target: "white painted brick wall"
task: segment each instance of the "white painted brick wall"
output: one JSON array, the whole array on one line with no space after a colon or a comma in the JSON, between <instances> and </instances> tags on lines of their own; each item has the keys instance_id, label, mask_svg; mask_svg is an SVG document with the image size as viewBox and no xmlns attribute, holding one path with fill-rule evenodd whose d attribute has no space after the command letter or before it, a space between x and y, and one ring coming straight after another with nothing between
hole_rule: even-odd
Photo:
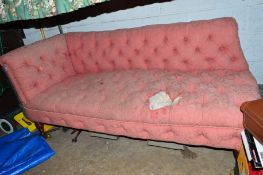
<instances>
[{"instance_id":1,"label":"white painted brick wall","mask_svg":"<svg viewBox=\"0 0 263 175\"><path fill-rule=\"evenodd\" d=\"M179 22L183 22L202 19L208 19L229 16L233 17L237 20L239 27L239 34L242 48L249 63L250 69L256 78L259 84L263 84L263 0L176 0L171 2L161 3L157 3L149 5L115 12L107 14L103 14L96 17L91 17L78 22L73 22L62 26L64 31L64 32L81 31L97 31L110 30L122 28L129 28L153 24L163 24ZM41 39L40 31L36 29L26 29L25 32L27 38L24 41L26 45ZM54 27L45 29L46 35L48 37L58 34L59 32L58 28Z\"/></svg>"}]
</instances>

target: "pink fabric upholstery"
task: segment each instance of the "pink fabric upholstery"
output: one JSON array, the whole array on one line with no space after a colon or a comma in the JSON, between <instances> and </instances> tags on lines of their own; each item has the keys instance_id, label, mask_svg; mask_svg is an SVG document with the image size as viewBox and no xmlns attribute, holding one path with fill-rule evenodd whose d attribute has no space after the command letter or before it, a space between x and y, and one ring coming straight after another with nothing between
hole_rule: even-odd
<instances>
[{"instance_id":1,"label":"pink fabric upholstery","mask_svg":"<svg viewBox=\"0 0 263 175\"><path fill-rule=\"evenodd\" d=\"M139 28L100 32L74 33L54 37L17 50L0 58L1 64L5 66L20 97L24 103L26 114L35 121L78 128L107 133L147 139L173 141L186 144L201 145L224 148L239 149L241 141L240 132L242 128L242 114L238 108L242 102L259 98L259 94L256 82L248 70L248 66L241 50L237 32L236 22L231 18L222 18L213 20L174 24L149 26ZM180 94L183 98L178 106L167 107L150 112L148 98L161 90L165 90L173 99Z\"/></svg>"},{"instance_id":2,"label":"pink fabric upholstery","mask_svg":"<svg viewBox=\"0 0 263 175\"><path fill-rule=\"evenodd\" d=\"M216 20L191 22L192 23L182 23L166 25L157 25L131 29L123 29L114 31L98 32L70 33L66 35L66 38L73 65L77 73L108 71L119 69L132 69L136 68L143 69L147 69L156 68L168 70L178 70L182 71L199 70L230 69L238 71L249 69L240 46L237 31L237 23L231 18L224 18Z\"/></svg>"},{"instance_id":3,"label":"pink fabric upholstery","mask_svg":"<svg viewBox=\"0 0 263 175\"><path fill-rule=\"evenodd\" d=\"M29 113L33 110L42 111L40 116L35 114L31 116L35 121L42 117L44 122L96 131L135 137L138 133L141 138L171 141L179 141L186 144L206 145L215 147L236 148L240 145L240 134L242 127L242 114L239 110L240 104L245 100L251 100L258 96L256 83L248 71L238 72L223 70L213 71L175 72L159 70L130 70L126 71L121 71L105 72L97 74L84 74L70 78L37 96L26 106ZM148 109L149 104L147 99L161 90L166 90L172 98L176 97L179 93L183 98L179 105L154 111ZM57 118L57 114L75 115L80 117ZM133 128L134 125L141 125L137 128ZM124 124L129 122L129 127ZM162 130L155 129L156 126ZM91 126L90 122L95 123Z\"/></svg>"},{"instance_id":4,"label":"pink fabric upholstery","mask_svg":"<svg viewBox=\"0 0 263 175\"><path fill-rule=\"evenodd\" d=\"M26 106L35 109L63 113L68 113L83 116L96 116L96 118L111 120L118 120L138 122L169 124L200 125L206 125L222 127L229 127L242 128L242 115L239 111L239 107L244 100L251 100L258 95L255 81L251 76L251 74L247 71L237 73L232 71L215 71L173 72L153 69L151 70L134 70L122 71L104 72L97 74L86 74L75 76L64 81L41 93L31 100ZM179 95L183 97L179 105L152 111L148 109L149 103L149 98L161 90L165 90L173 99Z\"/></svg>"},{"instance_id":5,"label":"pink fabric upholstery","mask_svg":"<svg viewBox=\"0 0 263 175\"><path fill-rule=\"evenodd\" d=\"M21 100L24 104L39 93L49 88L53 85L75 74L72 65L68 52L67 47L64 36L58 36L46 40L37 42L31 45L20 48L1 57L1 63L7 70L7 72L13 83Z\"/></svg>"}]
</instances>

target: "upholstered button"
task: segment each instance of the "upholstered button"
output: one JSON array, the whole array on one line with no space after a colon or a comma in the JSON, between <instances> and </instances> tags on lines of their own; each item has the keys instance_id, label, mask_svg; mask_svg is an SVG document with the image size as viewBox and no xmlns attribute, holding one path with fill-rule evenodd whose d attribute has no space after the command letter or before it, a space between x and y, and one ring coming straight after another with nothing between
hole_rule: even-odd
<instances>
[{"instance_id":1,"label":"upholstered button","mask_svg":"<svg viewBox=\"0 0 263 175\"><path fill-rule=\"evenodd\" d=\"M141 131L141 135L142 134L144 138L148 138L150 134L146 129L144 129Z\"/></svg>"},{"instance_id":2,"label":"upholstered button","mask_svg":"<svg viewBox=\"0 0 263 175\"><path fill-rule=\"evenodd\" d=\"M38 82L34 82L33 85L34 88L38 87Z\"/></svg>"},{"instance_id":3,"label":"upholstered button","mask_svg":"<svg viewBox=\"0 0 263 175\"><path fill-rule=\"evenodd\" d=\"M170 129L166 131L161 135L163 135L167 137L173 137L177 134L172 130Z\"/></svg>"},{"instance_id":4,"label":"upholstered button","mask_svg":"<svg viewBox=\"0 0 263 175\"><path fill-rule=\"evenodd\" d=\"M212 35L210 33L207 38L207 40L212 41L213 39Z\"/></svg>"},{"instance_id":5,"label":"upholstered button","mask_svg":"<svg viewBox=\"0 0 263 175\"><path fill-rule=\"evenodd\" d=\"M113 60L111 60L109 61L111 65L115 66L115 61Z\"/></svg>"},{"instance_id":6,"label":"upholstered button","mask_svg":"<svg viewBox=\"0 0 263 175\"><path fill-rule=\"evenodd\" d=\"M74 127L77 128L83 128L84 126L83 122L79 120L75 121L74 122Z\"/></svg>"},{"instance_id":7,"label":"upholstered button","mask_svg":"<svg viewBox=\"0 0 263 175\"><path fill-rule=\"evenodd\" d=\"M195 50L196 53L200 53L201 51L199 47L196 47Z\"/></svg>"},{"instance_id":8,"label":"upholstered button","mask_svg":"<svg viewBox=\"0 0 263 175\"><path fill-rule=\"evenodd\" d=\"M95 41L94 46L96 49L98 47L98 43L99 42Z\"/></svg>"},{"instance_id":9,"label":"upholstered button","mask_svg":"<svg viewBox=\"0 0 263 175\"><path fill-rule=\"evenodd\" d=\"M226 50L226 47L225 46L221 46L217 49L222 52Z\"/></svg>"},{"instance_id":10,"label":"upholstered button","mask_svg":"<svg viewBox=\"0 0 263 175\"><path fill-rule=\"evenodd\" d=\"M43 67L41 66L40 65L37 69L38 73L39 72L43 71Z\"/></svg>"},{"instance_id":11,"label":"upholstered button","mask_svg":"<svg viewBox=\"0 0 263 175\"><path fill-rule=\"evenodd\" d=\"M208 62L214 62L215 60L215 59L211 57L207 57L204 59Z\"/></svg>"},{"instance_id":12,"label":"upholstered button","mask_svg":"<svg viewBox=\"0 0 263 175\"><path fill-rule=\"evenodd\" d=\"M153 51L156 55L158 52L158 48L154 48Z\"/></svg>"},{"instance_id":13,"label":"upholstered button","mask_svg":"<svg viewBox=\"0 0 263 175\"><path fill-rule=\"evenodd\" d=\"M38 58L43 61L45 59L41 56Z\"/></svg>"},{"instance_id":14,"label":"upholstered button","mask_svg":"<svg viewBox=\"0 0 263 175\"><path fill-rule=\"evenodd\" d=\"M83 121L79 120L77 122L77 127L75 128L84 128L84 126Z\"/></svg>"},{"instance_id":15,"label":"upholstered button","mask_svg":"<svg viewBox=\"0 0 263 175\"><path fill-rule=\"evenodd\" d=\"M24 61L23 64L25 66L29 66L29 63L26 61Z\"/></svg>"},{"instance_id":16,"label":"upholstered button","mask_svg":"<svg viewBox=\"0 0 263 175\"><path fill-rule=\"evenodd\" d=\"M148 40L146 39L143 40L144 45L147 45L148 44Z\"/></svg>"},{"instance_id":17,"label":"upholstered button","mask_svg":"<svg viewBox=\"0 0 263 175\"><path fill-rule=\"evenodd\" d=\"M140 54L140 51L138 49L134 49L135 54L138 55Z\"/></svg>"},{"instance_id":18,"label":"upholstered button","mask_svg":"<svg viewBox=\"0 0 263 175\"><path fill-rule=\"evenodd\" d=\"M96 63L94 64L98 66L100 64L98 62L94 62Z\"/></svg>"},{"instance_id":19,"label":"upholstered button","mask_svg":"<svg viewBox=\"0 0 263 175\"><path fill-rule=\"evenodd\" d=\"M126 41L126 45L129 45L130 44L130 40L128 38Z\"/></svg>"},{"instance_id":20,"label":"upholstered button","mask_svg":"<svg viewBox=\"0 0 263 175\"><path fill-rule=\"evenodd\" d=\"M189 42L189 38L186 36L185 35L183 39L185 43L188 43Z\"/></svg>"},{"instance_id":21,"label":"upholstered button","mask_svg":"<svg viewBox=\"0 0 263 175\"><path fill-rule=\"evenodd\" d=\"M120 127L119 125L119 129L123 132L126 132L127 131L125 127L125 125L121 125Z\"/></svg>"},{"instance_id":22,"label":"upholstered button","mask_svg":"<svg viewBox=\"0 0 263 175\"><path fill-rule=\"evenodd\" d=\"M176 54L178 54L178 50L175 46L173 49L173 53Z\"/></svg>"},{"instance_id":23,"label":"upholstered button","mask_svg":"<svg viewBox=\"0 0 263 175\"><path fill-rule=\"evenodd\" d=\"M92 57L92 53L90 52L88 52L88 56L91 57Z\"/></svg>"},{"instance_id":24,"label":"upholstered button","mask_svg":"<svg viewBox=\"0 0 263 175\"><path fill-rule=\"evenodd\" d=\"M122 50L119 50L118 53L119 56L122 56L123 54Z\"/></svg>"},{"instance_id":25,"label":"upholstered button","mask_svg":"<svg viewBox=\"0 0 263 175\"><path fill-rule=\"evenodd\" d=\"M42 118L44 121L44 123L50 123L51 121L49 117L46 117L42 116Z\"/></svg>"},{"instance_id":26,"label":"upholstered button","mask_svg":"<svg viewBox=\"0 0 263 175\"><path fill-rule=\"evenodd\" d=\"M66 123L64 119L57 119L59 124L63 125L61 126L66 126Z\"/></svg>"},{"instance_id":27,"label":"upholstered button","mask_svg":"<svg viewBox=\"0 0 263 175\"><path fill-rule=\"evenodd\" d=\"M97 123L97 125L101 132L102 131L106 131L106 129L104 125L100 123Z\"/></svg>"},{"instance_id":28,"label":"upholstered button","mask_svg":"<svg viewBox=\"0 0 263 175\"><path fill-rule=\"evenodd\" d=\"M110 48L113 48L114 46L114 44L111 40L110 42Z\"/></svg>"},{"instance_id":29,"label":"upholstered button","mask_svg":"<svg viewBox=\"0 0 263 175\"><path fill-rule=\"evenodd\" d=\"M72 122L67 122L69 121L65 120L64 119L66 126L72 126L73 128Z\"/></svg>"},{"instance_id":30,"label":"upholstered button","mask_svg":"<svg viewBox=\"0 0 263 175\"><path fill-rule=\"evenodd\" d=\"M189 61L185 59L184 58L181 62L185 64L189 64Z\"/></svg>"},{"instance_id":31,"label":"upholstered button","mask_svg":"<svg viewBox=\"0 0 263 175\"><path fill-rule=\"evenodd\" d=\"M232 56L231 58L230 56L230 61L233 62L237 61L238 58L234 56Z\"/></svg>"},{"instance_id":32,"label":"upholstered button","mask_svg":"<svg viewBox=\"0 0 263 175\"><path fill-rule=\"evenodd\" d=\"M127 60L130 65L132 62L132 61L133 60L129 59Z\"/></svg>"},{"instance_id":33,"label":"upholstered button","mask_svg":"<svg viewBox=\"0 0 263 175\"><path fill-rule=\"evenodd\" d=\"M163 63L168 63L168 59L163 59Z\"/></svg>"},{"instance_id":34,"label":"upholstered button","mask_svg":"<svg viewBox=\"0 0 263 175\"><path fill-rule=\"evenodd\" d=\"M150 60L146 59L143 61L147 64L151 63L150 62Z\"/></svg>"},{"instance_id":35,"label":"upholstered button","mask_svg":"<svg viewBox=\"0 0 263 175\"><path fill-rule=\"evenodd\" d=\"M165 45L168 41L168 39L166 35L163 39L163 43L165 43Z\"/></svg>"},{"instance_id":36,"label":"upholstered button","mask_svg":"<svg viewBox=\"0 0 263 175\"><path fill-rule=\"evenodd\" d=\"M74 50L72 54L76 56L78 56L78 55L80 52L81 51Z\"/></svg>"},{"instance_id":37,"label":"upholstered button","mask_svg":"<svg viewBox=\"0 0 263 175\"><path fill-rule=\"evenodd\" d=\"M201 132L200 131L199 136L206 138L207 136L206 137L205 133Z\"/></svg>"}]
</instances>

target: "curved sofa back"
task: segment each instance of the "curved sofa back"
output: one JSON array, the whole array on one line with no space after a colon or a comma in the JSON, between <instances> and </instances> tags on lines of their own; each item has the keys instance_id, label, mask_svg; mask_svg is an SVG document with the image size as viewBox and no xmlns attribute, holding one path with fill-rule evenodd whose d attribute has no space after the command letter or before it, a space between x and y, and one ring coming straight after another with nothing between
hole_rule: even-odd
<instances>
[{"instance_id":1,"label":"curved sofa back","mask_svg":"<svg viewBox=\"0 0 263 175\"><path fill-rule=\"evenodd\" d=\"M77 73L108 71L118 69L132 69L136 68L143 69L150 69L154 68L170 70L178 70L182 71L197 70L229 69L239 71L249 69L241 49L238 35L237 22L232 18L218 18L220 19L207 20L182 23L148 26L130 29L122 29L113 31L72 33L66 34L66 39L74 68Z\"/></svg>"},{"instance_id":2,"label":"curved sofa back","mask_svg":"<svg viewBox=\"0 0 263 175\"><path fill-rule=\"evenodd\" d=\"M248 66L241 49L237 31L237 24L233 18L222 18L220 19L206 20L193 22L161 25L156 25L130 29L122 29L113 31L69 33L64 35L60 35L44 40L39 41L30 45L17 49L7 54L3 55L0 59L0 64L4 66L22 102L25 103L39 93L64 80L68 77L80 73L84 73L106 71L128 69L155 69L178 70L182 71L201 70L228 69L235 71L247 70Z\"/></svg>"}]
</instances>

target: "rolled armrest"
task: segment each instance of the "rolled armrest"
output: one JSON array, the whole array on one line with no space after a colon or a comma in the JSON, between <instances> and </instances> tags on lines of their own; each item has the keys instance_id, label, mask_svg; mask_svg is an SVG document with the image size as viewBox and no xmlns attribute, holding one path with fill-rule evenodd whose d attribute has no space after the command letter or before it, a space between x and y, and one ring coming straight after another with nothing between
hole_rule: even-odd
<instances>
[{"instance_id":1,"label":"rolled armrest","mask_svg":"<svg viewBox=\"0 0 263 175\"><path fill-rule=\"evenodd\" d=\"M0 57L0 63L5 69L22 103L24 104L38 94L52 86L75 74L68 52L67 46L63 35L57 35L57 36L31 44L32 45L25 46L8 53Z\"/></svg>"}]
</instances>

